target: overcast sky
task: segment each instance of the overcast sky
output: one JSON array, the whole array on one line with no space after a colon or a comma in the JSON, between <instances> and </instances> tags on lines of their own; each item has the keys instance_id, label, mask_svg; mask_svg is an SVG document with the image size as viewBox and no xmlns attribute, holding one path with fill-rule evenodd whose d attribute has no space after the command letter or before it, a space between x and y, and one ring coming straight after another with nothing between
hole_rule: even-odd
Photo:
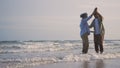
<instances>
[{"instance_id":1,"label":"overcast sky","mask_svg":"<svg viewBox=\"0 0 120 68\"><path fill-rule=\"evenodd\" d=\"M103 21L106 31L105 39L120 39L120 23L120 14L119 16L120 8L120 0L0 0L0 40L81 40L79 33L80 31L79 27L80 21L81 20L79 17L80 14L86 12L90 15L96 6L98 7L98 11L103 15L104 19L104 21ZM88 38L92 39L92 33L91 36ZM92 19L88 22L90 23L92 20Z\"/></svg>"}]
</instances>

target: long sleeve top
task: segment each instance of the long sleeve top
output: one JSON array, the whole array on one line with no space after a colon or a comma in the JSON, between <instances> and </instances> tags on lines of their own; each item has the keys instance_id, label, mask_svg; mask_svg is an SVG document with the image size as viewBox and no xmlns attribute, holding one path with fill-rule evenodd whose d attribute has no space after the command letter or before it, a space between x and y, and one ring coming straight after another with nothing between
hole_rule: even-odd
<instances>
[{"instance_id":1,"label":"long sleeve top","mask_svg":"<svg viewBox=\"0 0 120 68\"><path fill-rule=\"evenodd\" d=\"M88 16L90 17L84 18L82 19L80 23L80 30L81 28L80 34L81 36L85 34L86 33L88 33L89 36L90 32L89 27L87 22L91 17L92 19L92 16Z\"/></svg>"},{"instance_id":2,"label":"long sleeve top","mask_svg":"<svg viewBox=\"0 0 120 68\"><path fill-rule=\"evenodd\" d=\"M92 23L91 22L90 28L94 27L94 34L102 34L102 36L105 32L104 26L103 26L102 22L100 22L98 18L95 18Z\"/></svg>"}]
</instances>

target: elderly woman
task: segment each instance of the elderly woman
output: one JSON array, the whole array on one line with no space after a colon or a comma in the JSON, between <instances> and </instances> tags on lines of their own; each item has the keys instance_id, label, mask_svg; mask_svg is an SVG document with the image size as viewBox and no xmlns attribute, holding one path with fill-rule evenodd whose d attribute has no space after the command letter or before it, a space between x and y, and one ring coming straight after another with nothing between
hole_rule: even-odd
<instances>
[{"instance_id":1,"label":"elderly woman","mask_svg":"<svg viewBox=\"0 0 120 68\"><path fill-rule=\"evenodd\" d=\"M95 49L96 53L99 53L99 50L102 55L103 51L103 43L105 31L102 21L103 21L103 18L101 14L99 13L98 12L96 8L96 12L94 14L95 19L93 21L89 27L91 28L94 27L94 41Z\"/></svg>"}]
</instances>

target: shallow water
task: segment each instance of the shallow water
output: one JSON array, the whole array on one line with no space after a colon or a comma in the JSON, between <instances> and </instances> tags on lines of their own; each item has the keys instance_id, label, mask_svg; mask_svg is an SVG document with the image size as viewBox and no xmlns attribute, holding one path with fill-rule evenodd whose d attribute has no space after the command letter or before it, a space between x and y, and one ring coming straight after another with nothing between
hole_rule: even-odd
<instances>
[{"instance_id":1,"label":"shallow water","mask_svg":"<svg viewBox=\"0 0 120 68\"><path fill-rule=\"evenodd\" d=\"M120 58L120 40L105 40L104 43L104 53L102 54L96 54L94 50L94 46L93 41L90 41L89 51L88 54L81 54L82 48L82 42L79 40L55 40L51 41L47 40L38 41L34 41L30 40L32 41L1 41L0 44L0 66L2 66L8 68L12 68L28 66L33 66L43 64L56 63L73 62L81 62L94 60L99 59L104 59L104 60L116 58Z\"/></svg>"}]
</instances>

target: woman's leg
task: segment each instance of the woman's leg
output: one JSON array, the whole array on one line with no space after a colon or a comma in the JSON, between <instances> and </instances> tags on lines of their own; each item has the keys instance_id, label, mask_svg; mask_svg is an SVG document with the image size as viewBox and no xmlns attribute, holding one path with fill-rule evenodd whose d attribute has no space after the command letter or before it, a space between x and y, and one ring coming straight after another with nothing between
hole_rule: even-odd
<instances>
[{"instance_id":1,"label":"woman's leg","mask_svg":"<svg viewBox=\"0 0 120 68\"><path fill-rule=\"evenodd\" d=\"M99 50L98 45L99 45L98 42L99 44L98 35L94 35L94 44L96 53L99 53Z\"/></svg>"},{"instance_id":2,"label":"woman's leg","mask_svg":"<svg viewBox=\"0 0 120 68\"><path fill-rule=\"evenodd\" d=\"M99 42L100 48L100 53L103 53L104 49L103 51L103 36L100 35L99 38L100 44Z\"/></svg>"}]
</instances>

